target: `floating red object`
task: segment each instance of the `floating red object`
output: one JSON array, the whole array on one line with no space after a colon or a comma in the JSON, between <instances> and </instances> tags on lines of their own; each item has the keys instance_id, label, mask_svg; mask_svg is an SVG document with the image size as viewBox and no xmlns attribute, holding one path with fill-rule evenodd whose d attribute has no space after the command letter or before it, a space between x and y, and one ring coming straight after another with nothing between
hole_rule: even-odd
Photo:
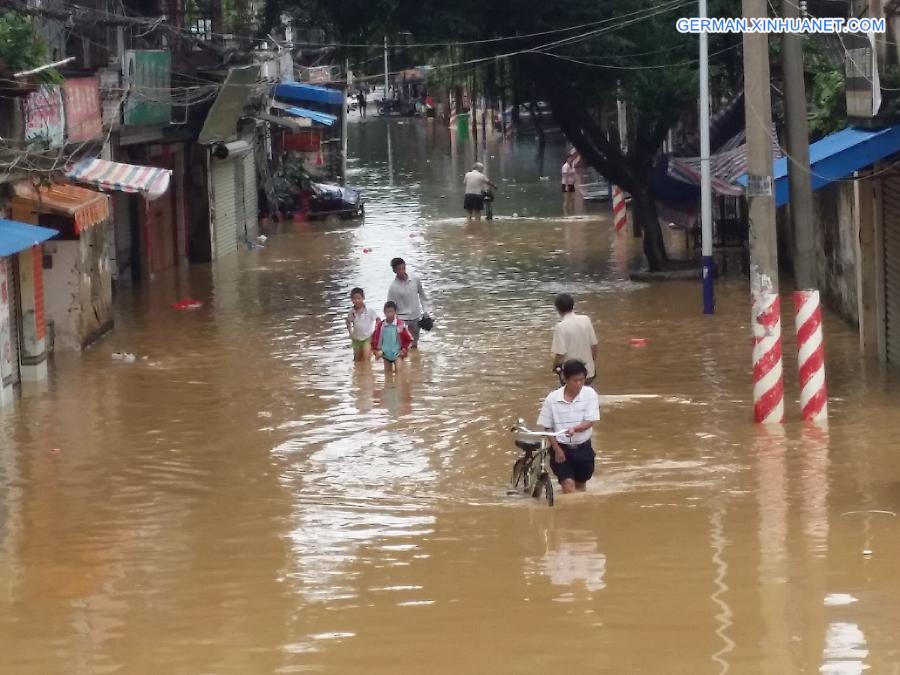
<instances>
[{"instance_id":1,"label":"floating red object","mask_svg":"<svg viewBox=\"0 0 900 675\"><path fill-rule=\"evenodd\" d=\"M647 346L648 342L647 338L631 338L630 341L631 346L636 347L643 347Z\"/></svg>"},{"instance_id":2,"label":"floating red object","mask_svg":"<svg viewBox=\"0 0 900 675\"><path fill-rule=\"evenodd\" d=\"M372 252L372 249L367 247L362 249L362 252L367 254Z\"/></svg>"},{"instance_id":3,"label":"floating red object","mask_svg":"<svg viewBox=\"0 0 900 675\"><path fill-rule=\"evenodd\" d=\"M184 299L172 305L173 308L177 310L190 310L197 309L203 306L203 303L197 300L191 299Z\"/></svg>"}]
</instances>

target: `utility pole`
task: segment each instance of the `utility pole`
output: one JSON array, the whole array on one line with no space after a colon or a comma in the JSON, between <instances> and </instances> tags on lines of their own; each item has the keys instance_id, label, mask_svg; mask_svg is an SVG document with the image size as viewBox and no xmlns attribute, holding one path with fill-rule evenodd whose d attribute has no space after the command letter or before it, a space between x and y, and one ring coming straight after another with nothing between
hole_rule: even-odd
<instances>
[{"instance_id":1,"label":"utility pole","mask_svg":"<svg viewBox=\"0 0 900 675\"><path fill-rule=\"evenodd\" d=\"M702 31L699 36L699 52L700 103L699 101L701 168L701 220L703 301L704 313L710 315L714 313L713 261L711 184L710 167L709 93L708 58L708 35ZM701 19L707 17L707 0L699 0L699 15Z\"/></svg>"},{"instance_id":2,"label":"utility pole","mask_svg":"<svg viewBox=\"0 0 900 675\"><path fill-rule=\"evenodd\" d=\"M627 154L628 146L627 113L626 101L623 98L623 94L621 84L617 84L617 115L618 131L620 143L620 148L623 155Z\"/></svg>"},{"instance_id":3,"label":"utility pole","mask_svg":"<svg viewBox=\"0 0 900 675\"><path fill-rule=\"evenodd\" d=\"M345 59L345 73L344 102L342 107L341 128L341 184L345 186L346 182L348 151L348 106L347 101L352 83L352 75L350 71L350 63L349 59Z\"/></svg>"},{"instance_id":4,"label":"utility pole","mask_svg":"<svg viewBox=\"0 0 900 675\"><path fill-rule=\"evenodd\" d=\"M768 34L762 33L744 33L743 38L743 51L747 147L748 153L747 198L749 203L752 313L754 390L754 416L757 423L782 423L784 407L776 228L772 173L771 108ZM758 18L767 17L767 0L742 0L743 17Z\"/></svg>"},{"instance_id":5,"label":"utility pole","mask_svg":"<svg viewBox=\"0 0 900 675\"><path fill-rule=\"evenodd\" d=\"M802 46L802 35L786 33L782 36L782 67L784 82L784 102L786 121L786 142L790 200L789 204L790 218L793 233L792 242L793 266L796 289L794 296L795 324L798 347L802 416L805 421L827 421L827 394L825 381L824 346L819 295L815 271L815 233L813 217L814 212L810 173L809 140ZM783 0L782 11L785 18L800 18L800 7L796 0Z\"/></svg>"},{"instance_id":6,"label":"utility pole","mask_svg":"<svg viewBox=\"0 0 900 675\"><path fill-rule=\"evenodd\" d=\"M627 104L623 97L624 95L620 81L617 84L617 99L616 103L617 115L617 123L620 147L623 158L627 156L628 145ZM618 232L624 225L627 219L627 206L623 206L625 213L619 217L614 216L615 226ZM643 233L640 225L636 218L633 218L633 237L636 239L641 237ZM615 187L611 185L611 192L614 196L613 201L613 209L615 215L616 212ZM620 196L624 200L624 194ZM623 200L622 205L626 204ZM624 217L625 220L619 220Z\"/></svg>"},{"instance_id":7,"label":"utility pole","mask_svg":"<svg viewBox=\"0 0 900 675\"><path fill-rule=\"evenodd\" d=\"M811 186L807 113L801 35L786 33L782 35L782 66L784 81L784 98L786 121L786 148L789 156L788 169L790 198L789 205L790 217L793 233L793 263L795 280L798 289L812 289L816 287L815 270L815 235L813 223L813 203ZM785 18L796 18L800 16L797 0L783 0L782 11Z\"/></svg>"},{"instance_id":8,"label":"utility pole","mask_svg":"<svg viewBox=\"0 0 900 675\"><path fill-rule=\"evenodd\" d=\"M384 64L384 91L383 110L385 115L389 115L390 113L388 106L390 101L388 93L389 79L388 56L388 37L384 36L384 52L383 56Z\"/></svg>"}]
</instances>

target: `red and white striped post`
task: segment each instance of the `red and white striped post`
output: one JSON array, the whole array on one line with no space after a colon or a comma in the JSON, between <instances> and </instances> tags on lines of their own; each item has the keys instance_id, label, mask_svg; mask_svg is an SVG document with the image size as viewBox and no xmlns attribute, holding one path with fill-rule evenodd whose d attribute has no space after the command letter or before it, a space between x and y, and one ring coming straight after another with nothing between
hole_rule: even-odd
<instances>
[{"instance_id":1,"label":"red and white striped post","mask_svg":"<svg viewBox=\"0 0 900 675\"><path fill-rule=\"evenodd\" d=\"M757 424L782 424L784 417L784 394L781 337L780 302L777 294L764 292L754 295L752 313L753 343L754 417Z\"/></svg>"},{"instance_id":2,"label":"red and white striped post","mask_svg":"<svg viewBox=\"0 0 900 675\"><path fill-rule=\"evenodd\" d=\"M624 191L616 185L612 185L612 207L615 231L618 232L622 231L627 225L627 208Z\"/></svg>"},{"instance_id":3,"label":"red and white striped post","mask_svg":"<svg viewBox=\"0 0 900 675\"><path fill-rule=\"evenodd\" d=\"M794 292L795 324L798 348L798 361L801 392L801 401L802 417L804 421L823 422L827 420L827 393L824 358L824 340L821 319L820 295L818 290L802 290Z\"/></svg>"}]
</instances>

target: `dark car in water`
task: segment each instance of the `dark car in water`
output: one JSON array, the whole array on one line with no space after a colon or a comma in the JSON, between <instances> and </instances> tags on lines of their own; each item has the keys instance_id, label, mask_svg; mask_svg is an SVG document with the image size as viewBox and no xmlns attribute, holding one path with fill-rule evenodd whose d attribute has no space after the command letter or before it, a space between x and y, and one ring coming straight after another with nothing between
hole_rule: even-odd
<instances>
[{"instance_id":1,"label":"dark car in water","mask_svg":"<svg viewBox=\"0 0 900 675\"><path fill-rule=\"evenodd\" d=\"M361 191L354 188L325 183L309 182L307 196L308 210L308 217L313 220L335 216L342 218L360 218L364 216L364 201Z\"/></svg>"},{"instance_id":2,"label":"dark car in water","mask_svg":"<svg viewBox=\"0 0 900 675\"><path fill-rule=\"evenodd\" d=\"M306 211L308 218L312 220L336 217L344 219L359 218L364 216L364 199L359 189L327 183L319 183L306 178L296 181L281 174L276 176L272 182L273 195L277 203L278 212L289 219L297 212Z\"/></svg>"}]
</instances>

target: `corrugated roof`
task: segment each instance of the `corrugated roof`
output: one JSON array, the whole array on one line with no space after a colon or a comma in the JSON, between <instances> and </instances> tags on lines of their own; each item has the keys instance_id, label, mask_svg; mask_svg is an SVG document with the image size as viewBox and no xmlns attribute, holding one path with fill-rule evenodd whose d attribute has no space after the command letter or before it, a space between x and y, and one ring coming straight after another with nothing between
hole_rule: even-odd
<instances>
[{"instance_id":1,"label":"corrugated roof","mask_svg":"<svg viewBox=\"0 0 900 675\"><path fill-rule=\"evenodd\" d=\"M51 229L37 226L16 221L0 219L0 257L7 257L31 248L57 235L58 231Z\"/></svg>"}]
</instances>

